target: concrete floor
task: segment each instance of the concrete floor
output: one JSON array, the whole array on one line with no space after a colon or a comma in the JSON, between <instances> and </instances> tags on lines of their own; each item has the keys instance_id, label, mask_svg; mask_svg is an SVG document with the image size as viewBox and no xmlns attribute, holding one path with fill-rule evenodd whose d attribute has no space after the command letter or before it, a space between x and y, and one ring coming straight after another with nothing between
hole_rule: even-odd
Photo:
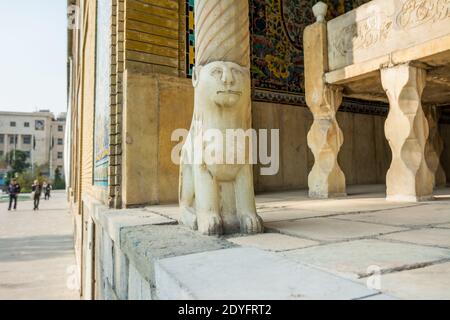
<instances>
[{"instance_id":1,"label":"concrete floor","mask_svg":"<svg viewBox=\"0 0 450 320\"><path fill-rule=\"evenodd\" d=\"M307 191L295 191L263 194L256 197L258 212L265 221L266 233L261 235L245 236L228 236L227 240L244 247L251 247L273 252L297 263L325 271L343 278L361 283L397 299L450 299L450 188L437 190L435 201L419 203L399 203L385 201L384 186L372 185L348 187L348 197L328 200L314 200L307 198ZM171 218L178 218L179 213L176 206L154 206L146 209Z\"/></svg>"},{"instance_id":2,"label":"concrete floor","mask_svg":"<svg viewBox=\"0 0 450 320\"><path fill-rule=\"evenodd\" d=\"M68 210L64 192L53 191L51 200L47 201L41 200L40 211L32 211L32 201L19 201L17 211L7 211L7 203L0 203L0 300L41 300L55 299L60 300L71 299L78 299L78 293L76 289L75 266L75 258L73 249L72 220Z\"/></svg>"}]
</instances>

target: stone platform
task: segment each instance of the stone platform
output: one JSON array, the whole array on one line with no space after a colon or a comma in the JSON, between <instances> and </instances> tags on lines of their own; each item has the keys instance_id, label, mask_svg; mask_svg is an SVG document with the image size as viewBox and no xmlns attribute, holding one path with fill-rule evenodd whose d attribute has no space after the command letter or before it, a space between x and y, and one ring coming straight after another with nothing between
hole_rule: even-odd
<instances>
[{"instance_id":1,"label":"stone platform","mask_svg":"<svg viewBox=\"0 0 450 320\"><path fill-rule=\"evenodd\" d=\"M177 205L153 206L142 209L128 210L112 215L100 212L95 219L114 240L102 241L102 251L113 252L113 256L103 254L103 298L108 299L368 299L450 299L450 202L450 188L437 190L435 200L421 203L407 203L389 202L385 200L384 186L358 186L348 188L349 197L338 199L312 200L307 197L307 191L285 192L265 194L257 197L258 211L265 221L266 233L258 235L234 235L220 238L206 237L175 224L179 214Z\"/></svg>"}]
</instances>

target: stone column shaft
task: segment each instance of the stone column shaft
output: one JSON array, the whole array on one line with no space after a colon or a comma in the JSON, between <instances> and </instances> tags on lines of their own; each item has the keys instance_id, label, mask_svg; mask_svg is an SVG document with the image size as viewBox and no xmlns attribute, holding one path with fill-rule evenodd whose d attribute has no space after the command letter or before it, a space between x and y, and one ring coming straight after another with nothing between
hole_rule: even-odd
<instances>
[{"instance_id":1,"label":"stone column shaft","mask_svg":"<svg viewBox=\"0 0 450 320\"><path fill-rule=\"evenodd\" d=\"M383 87L387 94L390 105L390 110L385 125L385 133L392 151L392 162L387 175L387 199L395 201L414 201L429 200L432 196L434 180L433 174L426 161L425 150L429 133L428 123L422 108L421 99L426 82L426 70L404 64L381 70L381 78Z\"/></svg>"}]
</instances>

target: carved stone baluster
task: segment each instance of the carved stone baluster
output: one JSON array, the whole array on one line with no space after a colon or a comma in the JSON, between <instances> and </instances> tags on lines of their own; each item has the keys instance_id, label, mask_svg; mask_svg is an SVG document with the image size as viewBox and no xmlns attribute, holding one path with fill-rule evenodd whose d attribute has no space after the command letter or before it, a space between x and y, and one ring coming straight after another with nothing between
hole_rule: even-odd
<instances>
[{"instance_id":1,"label":"carved stone baluster","mask_svg":"<svg viewBox=\"0 0 450 320\"><path fill-rule=\"evenodd\" d=\"M392 163L387 175L387 199L395 201L420 201L432 198L434 178L425 158L425 149L429 133L428 122L422 109L421 98L426 82L426 70L406 64L380 70L383 87L387 94L390 104L390 110L385 125L385 133L392 151Z\"/></svg>"},{"instance_id":2,"label":"carved stone baluster","mask_svg":"<svg viewBox=\"0 0 450 320\"><path fill-rule=\"evenodd\" d=\"M337 161L339 151L343 143L343 134L336 119L336 113L342 101L342 88L325 84L324 75L328 70L327 24L324 18L327 12L327 4L319 2L312 8L317 22L305 28L304 35L305 83L305 94L306 102L314 117L314 122L308 134L308 144L315 158L315 163L308 177L309 195L314 198L326 198L346 195L345 176Z\"/></svg>"},{"instance_id":3,"label":"carved stone baluster","mask_svg":"<svg viewBox=\"0 0 450 320\"><path fill-rule=\"evenodd\" d=\"M315 198L326 198L346 195L346 189L345 176L340 167L337 160L339 152L344 140L342 131L340 128L336 119L336 113L342 101L342 89L337 87L325 86L321 103L316 105L309 105L314 117L314 122L308 134L308 144L315 158L315 162L308 178L309 192L309 196Z\"/></svg>"},{"instance_id":4,"label":"carved stone baluster","mask_svg":"<svg viewBox=\"0 0 450 320\"><path fill-rule=\"evenodd\" d=\"M442 167L440 160L441 155L444 147L443 141L439 133L439 110L434 106L425 106L424 109L425 114L428 121L429 129L429 136L426 147L426 159L429 167L434 175L435 181L434 185L437 187L441 187L446 185L446 176L445 172Z\"/></svg>"}]
</instances>

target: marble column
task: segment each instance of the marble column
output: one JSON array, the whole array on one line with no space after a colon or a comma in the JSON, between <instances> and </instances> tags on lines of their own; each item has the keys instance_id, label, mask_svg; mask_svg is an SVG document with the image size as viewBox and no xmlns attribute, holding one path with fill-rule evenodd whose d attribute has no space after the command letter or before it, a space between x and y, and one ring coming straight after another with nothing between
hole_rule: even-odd
<instances>
[{"instance_id":1,"label":"marble column","mask_svg":"<svg viewBox=\"0 0 450 320\"><path fill-rule=\"evenodd\" d=\"M387 94L390 105L390 110L385 125L385 133L392 151L392 162L386 178L387 200L413 202L432 199L434 179L433 174L426 160L425 153L426 146L429 135L429 125L422 108L421 99L426 82L426 70L407 64L403 64L381 70L381 78L383 87Z\"/></svg>"}]
</instances>

